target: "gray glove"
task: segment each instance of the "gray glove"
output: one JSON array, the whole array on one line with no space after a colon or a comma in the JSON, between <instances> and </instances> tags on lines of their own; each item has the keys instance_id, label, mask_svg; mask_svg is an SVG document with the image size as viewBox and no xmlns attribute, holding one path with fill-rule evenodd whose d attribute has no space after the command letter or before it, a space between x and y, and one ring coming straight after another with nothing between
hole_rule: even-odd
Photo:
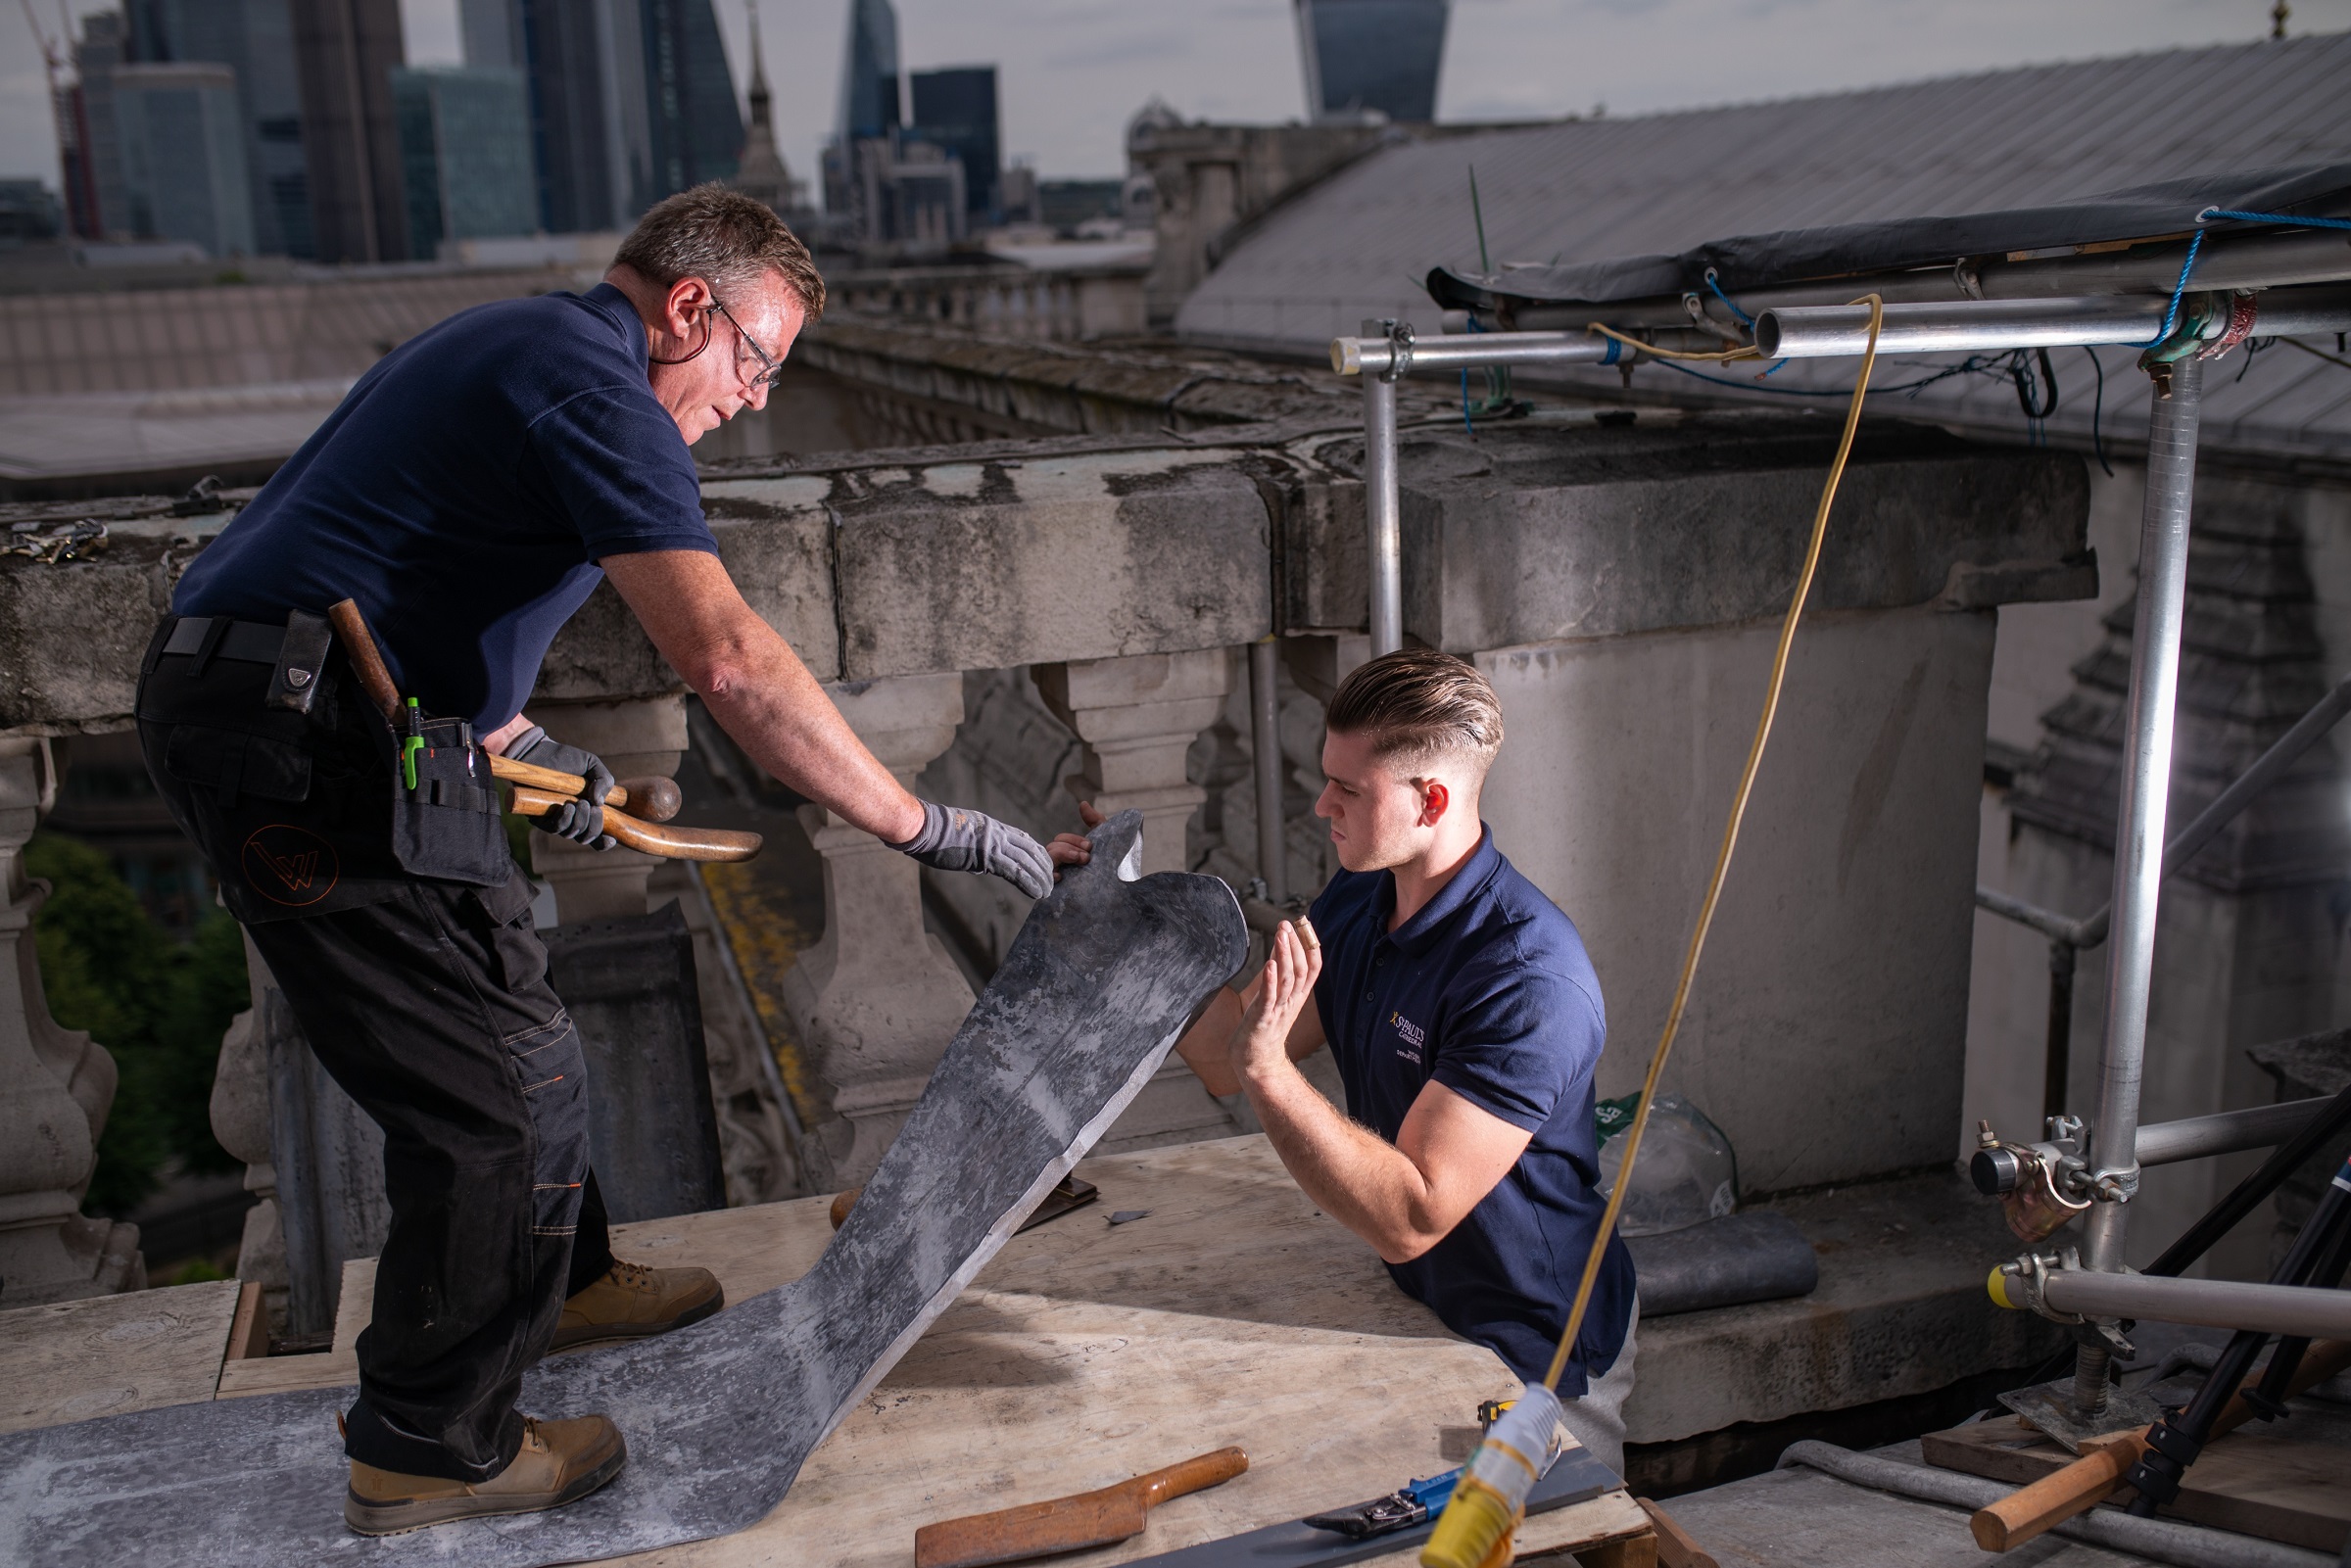
<instances>
[{"instance_id":1,"label":"gray glove","mask_svg":"<svg viewBox=\"0 0 2351 1568\"><path fill-rule=\"evenodd\" d=\"M508 743L504 754L515 760L583 777L588 783L582 798L573 799L536 820L543 831L599 851L614 849L618 840L603 832L603 798L615 784L615 777L599 755L554 741L542 727L533 725Z\"/></svg>"},{"instance_id":2,"label":"gray glove","mask_svg":"<svg viewBox=\"0 0 2351 1568\"><path fill-rule=\"evenodd\" d=\"M1027 832L969 808L951 808L925 801L925 826L914 838L890 846L935 869L994 874L1032 898L1043 898L1053 887L1054 865L1045 847Z\"/></svg>"}]
</instances>

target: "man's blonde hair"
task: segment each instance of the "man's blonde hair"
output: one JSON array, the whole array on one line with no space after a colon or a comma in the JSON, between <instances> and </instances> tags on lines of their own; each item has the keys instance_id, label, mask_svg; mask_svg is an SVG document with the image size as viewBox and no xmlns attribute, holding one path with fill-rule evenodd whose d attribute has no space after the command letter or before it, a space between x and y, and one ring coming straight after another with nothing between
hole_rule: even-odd
<instances>
[{"instance_id":1,"label":"man's blonde hair","mask_svg":"<svg viewBox=\"0 0 2351 1568\"><path fill-rule=\"evenodd\" d=\"M768 271L776 271L800 303L810 325L823 315L827 288L808 250L770 207L748 196L712 181L669 197L649 208L620 247L613 264L627 264L664 290L686 276L703 278L720 297L755 283Z\"/></svg>"},{"instance_id":2,"label":"man's blonde hair","mask_svg":"<svg viewBox=\"0 0 2351 1568\"><path fill-rule=\"evenodd\" d=\"M1499 700L1488 679L1464 659L1432 649L1407 648L1372 659L1351 673L1334 695L1325 719L1329 732L1368 736L1377 760L1412 777L1441 759L1461 763L1481 779L1505 739Z\"/></svg>"}]
</instances>

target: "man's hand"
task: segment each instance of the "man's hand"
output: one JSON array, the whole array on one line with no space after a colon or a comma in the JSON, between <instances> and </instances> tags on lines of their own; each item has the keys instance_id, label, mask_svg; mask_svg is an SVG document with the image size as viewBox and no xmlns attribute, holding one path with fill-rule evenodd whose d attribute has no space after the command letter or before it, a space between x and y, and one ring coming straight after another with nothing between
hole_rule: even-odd
<instances>
[{"instance_id":1,"label":"man's hand","mask_svg":"<svg viewBox=\"0 0 2351 1568\"><path fill-rule=\"evenodd\" d=\"M942 870L991 874L998 876L1032 898L1042 898L1051 890L1056 863L1045 847L1025 832L970 808L952 808L925 801L923 828L913 838L889 845L925 865Z\"/></svg>"},{"instance_id":2,"label":"man's hand","mask_svg":"<svg viewBox=\"0 0 2351 1568\"><path fill-rule=\"evenodd\" d=\"M1275 932L1268 959L1246 1003L1239 1025L1230 1038L1230 1069L1245 1086L1261 1087L1278 1072L1295 1072L1289 1047L1292 1031L1303 1009L1309 1005L1322 967L1321 945L1307 918L1283 922Z\"/></svg>"},{"instance_id":3,"label":"man's hand","mask_svg":"<svg viewBox=\"0 0 2351 1568\"><path fill-rule=\"evenodd\" d=\"M552 740L541 726L530 725L504 743L503 754L514 760L580 776L587 782L581 797L566 802L536 821L541 830L598 851L614 849L618 840L603 832L603 800L615 784L614 775L598 754Z\"/></svg>"}]
</instances>

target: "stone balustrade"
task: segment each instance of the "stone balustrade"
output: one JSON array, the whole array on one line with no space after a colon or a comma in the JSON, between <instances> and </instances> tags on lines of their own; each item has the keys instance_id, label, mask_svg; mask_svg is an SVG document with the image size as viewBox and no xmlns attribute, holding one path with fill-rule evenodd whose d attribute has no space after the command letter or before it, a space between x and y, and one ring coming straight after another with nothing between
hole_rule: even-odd
<instances>
[{"instance_id":1,"label":"stone balustrade","mask_svg":"<svg viewBox=\"0 0 2351 1568\"><path fill-rule=\"evenodd\" d=\"M1145 865L1255 871L1254 819L1234 806L1249 728L1230 719L1246 644L1280 635L1294 891L1311 892L1326 869L1305 803L1319 786L1319 705L1365 654L1360 438L1260 428L1141 450L1129 439L998 447L979 460L867 454L822 470L710 475L704 500L726 563L754 608L792 641L886 766L1043 833L1076 825L1071 792L1146 813ZM1727 903L1676 1074L1734 1138L1751 1187L1846 1181L1946 1161L1957 1111L1986 691L1997 603L2083 595L2094 582L2079 458L1981 449L1902 426L1866 431L1846 483L1754 819L1771 823ZM1599 963L1615 1027L1603 1093L1645 1055L1700 884L1752 717L1770 632L1792 587L1830 444L1814 420L1647 413L1630 429L1572 414L1463 434L1428 424L1409 430L1403 457L1407 634L1474 658L1497 680L1511 735L1484 804L1503 849L1578 919ZM819 1108L795 1151L812 1191L861 1181L902 1119L973 994L965 973L926 927L924 882L985 950L1018 927L1019 900L992 881L929 874L812 807L802 820L824 868L827 930L785 988ZM28 758L39 736L123 727L140 648L175 572L223 519L128 519L106 556L58 569L0 560L0 743ZM601 748L620 772L665 770L686 746L679 684L609 591L600 589L552 651L531 710L564 738ZM533 855L565 920L644 909L648 862L579 855L540 838ZM50 1169L0 1165L0 1213L40 1212L61 1237L89 1155L68 1139ZM24 1061L75 1060L30 988L0 1001L0 1049ZM51 1066L49 1100L0 1099L0 1150L68 1119L74 1078ZM1222 1116L1177 1068L1156 1092L1168 1137ZM37 764L12 761L0 805L28 833Z\"/></svg>"}]
</instances>

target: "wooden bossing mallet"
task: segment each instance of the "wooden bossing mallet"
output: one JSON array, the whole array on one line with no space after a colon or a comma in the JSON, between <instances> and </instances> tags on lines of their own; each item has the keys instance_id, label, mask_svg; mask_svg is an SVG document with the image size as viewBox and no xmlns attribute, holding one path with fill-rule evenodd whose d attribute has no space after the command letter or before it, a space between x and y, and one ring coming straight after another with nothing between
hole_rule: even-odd
<instances>
[{"instance_id":1,"label":"wooden bossing mallet","mask_svg":"<svg viewBox=\"0 0 2351 1568\"><path fill-rule=\"evenodd\" d=\"M682 805L682 795L672 779L651 778L626 780L604 795L603 830L625 846L653 856L710 862L740 862L756 854L764 840L756 833L716 829L664 827ZM357 602L348 598L329 607L328 616L363 688L390 725L399 728L404 704ZM513 784L513 810L525 816L538 816L580 798L588 785L582 777L499 756L490 756L492 776Z\"/></svg>"},{"instance_id":2,"label":"wooden bossing mallet","mask_svg":"<svg viewBox=\"0 0 2351 1568\"><path fill-rule=\"evenodd\" d=\"M915 1536L916 1568L971 1568L1108 1544L1129 1539L1145 1530L1150 1508L1165 1500L1219 1485L1248 1470L1248 1457L1239 1448L1224 1448L1095 1492L921 1526Z\"/></svg>"},{"instance_id":3,"label":"wooden bossing mallet","mask_svg":"<svg viewBox=\"0 0 2351 1568\"><path fill-rule=\"evenodd\" d=\"M2148 1447L2145 1428L2085 1440L2082 1457L1973 1514L1970 1531L1980 1547L1989 1551L2006 1551L2095 1506L2116 1488ZM2289 1399L2351 1367L2351 1340L2313 1342L2287 1385ZM2254 1413L2239 1390L2215 1421L2214 1439L2250 1419ZM2244 1388L2258 1387L2262 1373L2247 1378Z\"/></svg>"}]
</instances>

